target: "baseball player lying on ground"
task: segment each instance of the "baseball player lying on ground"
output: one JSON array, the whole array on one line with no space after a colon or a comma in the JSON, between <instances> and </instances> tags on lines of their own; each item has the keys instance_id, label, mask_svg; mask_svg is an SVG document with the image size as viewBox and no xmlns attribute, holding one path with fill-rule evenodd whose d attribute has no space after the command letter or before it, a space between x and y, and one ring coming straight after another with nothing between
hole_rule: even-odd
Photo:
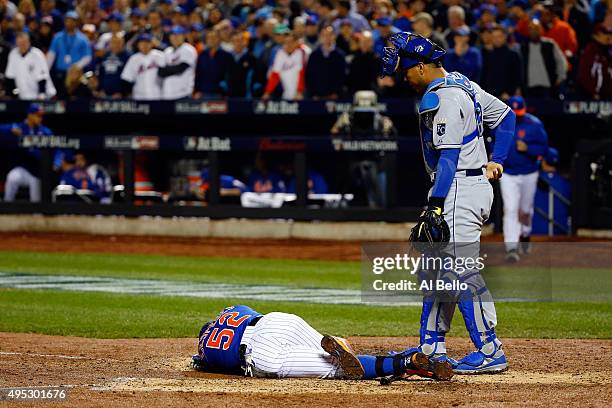
<instances>
[{"instance_id":1,"label":"baseball player lying on ground","mask_svg":"<svg viewBox=\"0 0 612 408\"><path fill-rule=\"evenodd\" d=\"M347 341L344 339L319 333L298 316L285 313L276 312L261 314L244 305L226 307L214 320L203 325L199 333L198 353L192 357L193 366L196 370L229 374L242 374L246 376L283 378L296 378L303 377L333 379L369 379L413 375L440 380L448 380L454 375L450 363L430 360L422 353L418 352L391 354L385 356L355 355Z\"/></svg>"}]
</instances>

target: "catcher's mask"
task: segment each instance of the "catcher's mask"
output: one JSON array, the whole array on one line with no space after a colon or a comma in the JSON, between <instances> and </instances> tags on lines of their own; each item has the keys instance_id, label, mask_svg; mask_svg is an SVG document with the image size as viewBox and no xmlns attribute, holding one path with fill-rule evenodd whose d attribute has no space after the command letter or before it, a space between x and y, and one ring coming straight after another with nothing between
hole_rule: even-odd
<instances>
[{"instance_id":1,"label":"catcher's mask","mask_svg":"<svg viewBox=\"0 0 612 408\"><path fill-rule=\"evenodd\" d=\"M390 36L389 41L393 46L384 48L384 55L382 59L382 68L381 76L391 76L399 69L406 70L411 68L420 63L432 63L440 61L446 53L444 49L423 36L409 32L401 32Z\"/></svg>"}]
</instances>

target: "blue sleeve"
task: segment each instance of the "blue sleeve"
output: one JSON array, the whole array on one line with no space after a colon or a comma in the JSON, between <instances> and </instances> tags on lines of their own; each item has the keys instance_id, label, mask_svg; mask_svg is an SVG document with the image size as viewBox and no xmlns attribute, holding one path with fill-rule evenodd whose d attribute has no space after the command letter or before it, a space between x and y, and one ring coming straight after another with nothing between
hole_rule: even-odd
<instances>
[{"instance_id":1,"label":"blue sleeve","mask_svg":"<svg viewBox=\"0 0 612 408\"><path fill-rule=\"evenodd\" d=\"M446 197L449 191L457 169L458 159L459 161L460 148L449 149L442 149L440 157L437 164L436 171L435 180L431 195L431 198L437 199L437 203L435 205L442 208L443 206L443 201Z\"/></svg>"},{"instance_id":2,"label":"blue sleeve","mask_svg":"<svg viewBox=\"0 0 612 408\"><path fill-rule=\"evenodd\" d=\"M0 125L0 135L5 136L11 135L12 134L12 130L15 125L14 123L10 123L8 124L4 124Z\"/></svg>"},{"instance_id":3,"label":"blue sleeve","mask_svg":"<svg viewBox=\"0 0 612 408\"><path fill-rule=\"evenodd\" d=\"M475 50L475 62L474 66L475 72L475 81L479 82L481 78L482 66L482 56L480 52L476 47Z\"/></svg>"},{"instance_id":4,"label":"blue sleeve","mask_svg":"<svg viewBox=\"0 0 612 408\"><path fill-rule=\"evenodd\" d=\"M57 34L53 37L49 50L50 51L56 54L56 58L59 53L58 46L58 36Z\"/></svg>"},{"instance_id":5,"label":"blue sleeve","mask_svg":"<svg viewBox=\"0 0 612 408\"><path fill-rule=\"evenodd\" d=\"M508 110L507 114L494 130L494 143L492 157L493 162L503 165L508 155L512 143L514 139L516 116L512 110Z\"/></svg>"},{"instance_id":6,"label":"blue sleeve","mask_svg":"<svg viewBox=\"0 0 612 408\"><path fill-rule=\"evenodd\" d=\"M538 156L542 156L546 154L548 149L548 137L543 125L539 124L536 134L537 136L534 141L530 141L527 145L528 146L527 150L527 154L531 156L537 157Z\"/></svg>"}]
</instances>

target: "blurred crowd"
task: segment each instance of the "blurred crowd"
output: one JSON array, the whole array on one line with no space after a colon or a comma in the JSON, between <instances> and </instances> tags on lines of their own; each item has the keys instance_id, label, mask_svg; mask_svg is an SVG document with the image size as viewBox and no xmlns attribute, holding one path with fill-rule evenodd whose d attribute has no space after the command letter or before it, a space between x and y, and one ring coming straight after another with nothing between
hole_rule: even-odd
<instances>
[{"instance_id":1,"label":"blurred crowd","mask_svg":"<svg viewBox=\"0 0 612 408\"><path fill-rule=\"evenodd\" d=\"M379 59L390 35L398 31L412 31L428 38L448 50L443 66L449 71L458 71L481 84L484 89L505 99L513 95L559 98L572 97L612 99L612 0L364 0L342 1L326 0L67 0L0 0L0 68L3 97L31 100L85 98L132 98L138 100L235 97L249 98L318 99L350 98L357 90L372 90L382 97L404 96L411 92L399 77L378 78Z\"/></svg>"}]
</instances>

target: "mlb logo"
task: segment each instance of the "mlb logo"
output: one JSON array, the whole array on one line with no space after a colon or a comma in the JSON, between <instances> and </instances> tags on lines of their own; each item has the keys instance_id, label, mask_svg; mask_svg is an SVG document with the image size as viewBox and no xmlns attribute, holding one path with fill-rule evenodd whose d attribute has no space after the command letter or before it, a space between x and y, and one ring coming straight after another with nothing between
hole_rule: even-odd
<instances>
[{"instance_id":1,"label":"mlb logo","mask_svg":"<svg viewBox=\"0 0 612 408\"><path fill-rule=\"evenodd\" d=\"M441 123L437 124L437 135L440 136L444 135L445 133L446 124L444 123Z\"/></svg>"}]
</instances>

